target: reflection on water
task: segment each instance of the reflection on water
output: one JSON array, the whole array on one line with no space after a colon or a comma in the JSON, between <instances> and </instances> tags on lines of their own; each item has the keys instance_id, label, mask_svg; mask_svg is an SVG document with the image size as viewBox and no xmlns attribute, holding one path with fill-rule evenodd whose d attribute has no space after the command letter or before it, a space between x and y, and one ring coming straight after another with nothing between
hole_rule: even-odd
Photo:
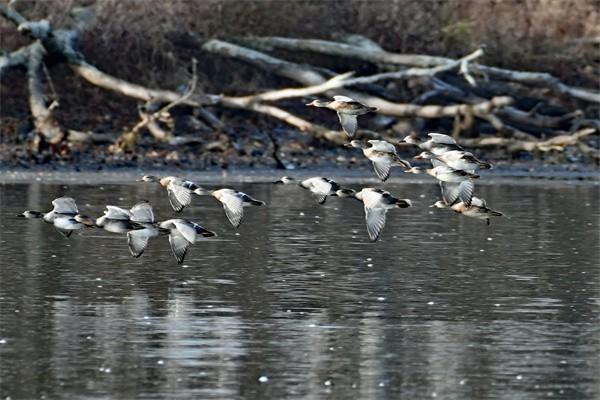
<instances>
[{"instance_id":1,"label":"reflection on water","mask_svg":"<svg viewBox=\"0 0 600 400\"><path fill-rule=\"evenodd\" d=\"M224 217L220 204L209 198L199 199L181 214L219 233L217 240L193 244L183 267L175 263L165 237L154 239L142 258L131 259L123 236L89 230L65 240L47 224L13 217L24 209L48 209L50 199L65 194L73 195L87 214L99 215L104 204L129 205L144 198L152 201L161 219L173 216L163 190L153 185L62 186L35 184L0 185L0 398L130 398L371 399L423 398L534 399L540 398L591 399L600 397L598 242L599 198L597 187L480 186L477 192L509 217L495 220L490 228L484 223L425 207L436 200L436 185L403 184L386 186L392 193L414 199L415 208L390 212L380 243L368 243L361 204L351 200L333 198L323 208L294 187L249 184L238 187L270 204L266 207L248 209L238 235Z\"/></svg>"}]
</instances>

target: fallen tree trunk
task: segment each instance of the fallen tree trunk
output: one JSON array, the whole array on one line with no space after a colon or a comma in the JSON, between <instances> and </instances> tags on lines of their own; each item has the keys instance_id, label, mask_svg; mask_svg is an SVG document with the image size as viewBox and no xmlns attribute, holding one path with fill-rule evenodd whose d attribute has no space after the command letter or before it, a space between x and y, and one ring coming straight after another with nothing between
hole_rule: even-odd
<instances>
[{"instance_id":1,"label":"fallen tree trunk","mask_svg":"<svg viewBox=\"0 0 600 400\"><path fill-rule=\"evenodd\" d=\"M449 58L409 54L411 55L393 53L373 49L369 50L353 45L322 40L306 39L294 39L278 37L258 37L247 39L239 39L238 42L246 44L250 47L269 50L273 48L280 48L288 50L308 51L335 56L357 59L376 64L384 65L388 64L418 66L422 67L441 66L455 61ZM588 89L572 87L563 83L557 78L548 73L526 72L505 69L477 64L473 64L469 66L473 71L488 75L499 79L512 81L527 85L542 85L550 88L559 94L568 95L589 102L600 103L600 92Z\"/></svg>"},{"instance_id":2,"label":"fallen tree trunk","mask_svg":"<svg viewBox=\"0 0 600 400\"><path fill-rule=\"evenodd\" d=\"M251 38L239 38L234 41L263 50L269 50L273 48L280 48L290 50L296 50L307 51L336 56L359 59L365 61L378 64L384 64L407 65L421 67L428 67L444 65L450 61L448 58L424 55L412 54L398 54L380 50L372 47L368 49L363 46L359 47L354 45L317 39L296 39L280 37L255 37Z\"/></svg>"},{"instance_id":3,"label":"fallen tree trunk","mask_svg":"<svg viewBox=\"0 0 600 400\"><path fill-rule=\"evenodd\" d=\"M42 79L43 69L43 61L45 50L39 41L29 47L28 68L28 85L30 94L29 99L29 103L36 132L51 144L57 144L61 142L66 135L52 115L52 110L56 107L56 102L47 107L44 95ZM40 142L36 141L36 148Z\"/></svg>"},{"instance_id":4,"label":"fallen tree trunk","mask_svg":"<svg viewBox=\"0 0 600 400\"><path fill-rule=\"evenodd\" d=\"M505 147L508 151L513 152L523 151L527 152L538 151L542 152L557 151L563 151L568 146L572 146L580 144L580 140L597 132L595 128L586 128L571 134L562 134L546 140L539 140L535 139L527 140L521 140L513 138L491 137L486 137L470 139L462 139L461 144L467 147L472 148L501 147ZM595 150L594 156L597 157L599 151Z\"/></svg>"},{"instance_id":5,"label":"fallen tree trunk","mask_svg":"<svg viewBox=\"0 0 600 400\"><path fill-rule=\"evenodd\" d=\"M319 81L313 86L295 89L285 89L270 91L262 94L246 96L238 99L235 103L249 105L254 102L280 100L285 98L300 97L324 93L331 95L338 94L345 94L357 100L378 108L378 113L399 117L413 117L434 118L451 117L471 112L478 116L497 108L503 107L511 103L510 97L499 97L473 106L465 104L445 106L430 105L426 106L394 103L378 97L353 91L332 91L346 86L374 82L381 79L391 79L391 77L428 76L443 71L458 67L462 61L462 59L438 68L409 70L393 73L375 75L371 77L364 77L349 79L347 73L328 80L302 65L292 63L267 56L270 63L257 63L256 59L263 59L261 53L222 41L210 40L203 46L204 50L217 53L221 55L240 59L260 68L264 68L269 72L296 80L300 83L310 85L319 76ZM481 56L482 52L479 50L464 58L468 60ZM310 79L306 78L306 72L310 72ZM284 65L285 69L279 67Z\"/></svg>"}]
</instances>

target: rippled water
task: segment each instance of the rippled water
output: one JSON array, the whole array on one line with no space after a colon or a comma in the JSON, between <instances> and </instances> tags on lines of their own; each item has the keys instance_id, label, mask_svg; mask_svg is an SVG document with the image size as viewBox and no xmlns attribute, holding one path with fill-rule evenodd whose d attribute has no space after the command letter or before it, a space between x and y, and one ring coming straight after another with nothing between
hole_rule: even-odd
<instances>
[{"instance_id":1,"label":"rippled water","mask_svg":"<svg viewBox=\"0 0 600 400\"><path fill-rule=\"evenodd\" d=\"M104 204L129 205L140 199L150 199L162 220L174 215L161 188L150 185L61 186L36 183L0 185L0 396L13 399L49 398L124 399L140 398L251 399L424 399L536 399L540 398L597 399L600 395L599 195L597 186L507 185L478 186L478 193L508 217L492 221L492 225L425 207L437 199L435 184L386 184L394 194L414 199L413 209L391 211L379 243L368 242L360 203L346 199L332 199L322 207L296 188L253 183L238 188L269 203L268 207L246 209L246 218L237 233L227 222L219 204L209 198L195 199L194 206L183 211L183 216L219 233L218 239L193 244L183 267L175 263L165 237L154 239L142 258L131 259L124 236L88 230L65 240L48 224L13 217L24 209L49 209L49 199L66 194L76 197L83 212L99 215Z\"/></svg>"}]
</instances>

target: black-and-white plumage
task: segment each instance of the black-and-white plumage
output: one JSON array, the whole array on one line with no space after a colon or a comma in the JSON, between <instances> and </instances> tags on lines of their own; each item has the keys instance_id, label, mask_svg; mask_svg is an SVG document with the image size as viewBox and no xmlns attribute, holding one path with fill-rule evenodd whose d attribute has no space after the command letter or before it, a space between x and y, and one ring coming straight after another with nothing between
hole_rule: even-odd
<instances>
[{"instance_id":1,"label":"black-and-white plumage","mask_svg":"<svg viewBox=\"0 0 600 400\"><path fill-rule=\"evenodd\" d=\"M179 264L183 263L186 254L189 246L194 243L200 238L214 237L216 234L191 221L180 219L170 219L160 223L160 228L169 231L169 240L173 254ZM140 243L144 239L139 239Z\"/></svg>"},{"instance_id":2,"label":"black-and-white plumage","mask_svg":"<svg viewBox=\"0 0 600 400\"><path fill-rule=\"evenodd\" d=\"M243 212L244 207L253 206L262 206L266 204L265 202L254 199L245 193L230 189L220 189L211 192L211 195L221 202L223 206L226 215L232 225L237 228L240 224L243 217L244 211Z\"/></svg>"},{"instance_id":3,"label":"black-and-white plumage","mask_svg":"<svg viewBox=\"0 0 600 400\"><path fill-rule=\"evenodd\" d=\"M388 210L394 208L406 208L412 206L410 199L398 199L385 190L373 188L363 188L362 190L353 194L353 197L363 202L364 207L366 224L368 234L371 241L377 241L386 222L386 215Z\"/></svg>"},{"instance_id":4,"label":"black-and-white plumage","mask_svg":"<svg viewBox=\"0 0 600 400\"><path fill-rule=\"evenodd\" d=\"M484 220L486 221L487 225L490 225L490 219L493 217L498 217L503 216L503 213L489 208L486 203L485 200L477 197L472 197L472 201L470 205L466 205L464 202L460 201L453 204L449 204L445 201L438 201L431 206L432 207L449 209L457 213L459 213L468 217Z\"/></svg>"},{"instance_id":5,"label":"black-and-white plumage","mask_svg":"<svg viewBox=\"0 0 600 400\"><path fill-rule=\"evenodd\" d=\"M442 162L453 169L471 172L480 169L491 169L493 165L478 159L471 153L465 151L451 150L438 155L436 155L430 152L423 152L413 158L418 159L424 159L437 160Z\"/></svg>"},{"instance_id":6,"label":"black-and-white plumage","mask_svg":"<svg viewBox=\"0 0 600 400\"><path fill-rule=\"evenodd\" d=\"M293 178L285 176L274 183L289 184L297 183L302 188L308 190L316 201L320 204L324 204L326 201L328 196L337 196L339 191L348 190L343 188L339 184L332 180L324 177L313 177L298 181Z\"/></svg>"},{"instance_id":7,"label":"black-and-white plumage","mask_svg":"<svg viewBox=\"0 0 600 400\"><path fill-rule=\"evenodd\" d=\"M345 133L350 137L354 136L358 128L357 116L376 111L377 107L371 107L363 104L353 99L346 96L339 96L334 96L334 101L325 101L315 100L306 106L324 107L336 111L341 125Z\"/></svg>"},{"instance_id":8,"label":"black-and-white plumage","mask_svg":"<svg viewBox=\"0 0 600 400\"><path fill-rule=\"evenodd\" d=\"M172 207L176 212L180 212L187 206L191 204L192 199L192 195L199 195L199 196L208 194L208 192L197 184L196 183L173 176L169 176L161 178L150 175L146 175L141 178L140 181L149 182L157 182L167 190L169 201Z\"/></svg>"},{"instance_id":9,"label":"black-and-white plumage","mask_svg":"<svg viewBox=\"0 0 600 400\"><path fill-rule=\"evenodd\" d=\"M369 140L367 144L357 140L352 140L349 144L350 147L358 148L362 150L365 157L371 161L376 175L383 181L387 180L390 174L391 168L395 166L399 166L405 169L410 169L411 167L409 162L401 159L397 154L395 146L391 143L381 140Z\"/></svg>"},{"instance_id":10,"label":"black-and-white plumage","mask_svg":"<svg viewBox=\"0 0 600 400\"><path fill-rule=\"evenodd\" d=\"M53 224L57 231L66 237L70 236L73 230L81 229L85 227L85 225L73 219L80 213L74 199L70 197L61 197L55 199L52 201L53 209L47 212L42 212L30 210L27 210L17 216L29 219L37 219L41 218L45 223Z\"/></svg>"},{"instance_id":11,"label":"black-and-white plumage","mask_svg":"<svg viewBox=\"0 0 600 400\"><path fill-rule=\"evenodd\" d=\"M418 146L421 150L428 151L436 155L442 154L446 152L456 150L461 151L465 150L450 136L444 134L434 133L428 133L429 139L427 140L423 140L416 138L412 136L408 136L404 138L404 142L412 144Z\"/></svg>"}]
</instances>

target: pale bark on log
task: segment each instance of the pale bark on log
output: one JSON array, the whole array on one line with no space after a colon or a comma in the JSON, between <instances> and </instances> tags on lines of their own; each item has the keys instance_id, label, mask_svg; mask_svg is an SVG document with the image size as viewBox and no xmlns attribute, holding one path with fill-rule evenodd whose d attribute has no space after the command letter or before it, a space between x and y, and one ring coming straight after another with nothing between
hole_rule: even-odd
<instances>
[{"instance_id":1,"label":"pale bark on log","mask_svg":"<svg viewBox=\"0 0 600 400\"><path fill-rule=\"evenodd\" d=\"M543 152L556 151L563 151L568 146L578 145L580 140L597 132L595 128L586 128L571 134L562 134L546 140L539 140L535 139L529 140L521 140L513 138L491 137L486 137L471 139L465 139L461 140L461 145L472 148L504 147L511 152L524 151L528 152L537 151Z\"/></svg>"},{"instance_id":2,"label":"pale bark on log","mask_svg":"<svg viewBox=\"0 0 600 400\"><path fill-rule=\"evenodd\" d=\"M35 44L30 44L32 45L25 46L17 50L2 56L0 56L0 79L4 73L11 69L18 67L26 67L29 58L30 48Z\"/></svg>"},{"instance_id":3,"label":"pale bark on log","mask_svg":"<svg viewBox=\"0 0 600 400\"><path fill-rule=\"evenodd\" d=\"M202 45L202 50L212 53L228 57L242 60L258 68L277 75L283 77L309 85L314 85L323 82L325 78L320 74L312 70L312 68L306 66L302 67L295 63L282 60L251 49L216 39L213 39L206 42Z\"/></svg>"},{"instance_id":4,"label":"pale bark on log","mask_svg":"<svg viewBox=\"0 0 600 400\"><path fill-rule=\"evenodd\" d=\"M50 143L57 144L64 138L65 134L52 115L52 106L48 107L45 100L42 80L43 74L43 68L44 48L40 42L36 42L30 48L28 62L28 85L30 94L29 99L30 108L33 118L35 128L37 133L45 138Z\"/></svg>"},{"instance_id":5,"label":"pale bark on log","mask_svg":"<svg viewBox=\"0 0 600 400\"><path fill-rule=\"evenodd\" d=\"M309 51L329 55L353 58L376 64L389 64L419 66L424 67L444 65L455 60L449 58L420 55L409 55L373 50L368 51L362 48L347 44L323 40L305 39L294 39L278 37L258 37L247 39L242 39L238 41L254 48L265 49L280 48L291 50ZM512 81L527 85L540 86L547 86L559 94L567 95L590 102L600 103L600 92L593 90L568 86L552 75L547 73L527 72L491 67L475 63L470 65L471 70L499 79Z\"/></svg>"},{"instance_id":6,"label":"pale bark on log","mask_svg":"<svg viewBox=\"0 0 600 400\"><path fill-rule=\"evenodd\" d=\"M402 71L385 73L355 78L351 78L351 73L341 74L315 86L293 89L289 89L275 90L256 95L249 96L256 101L275 101L287 98L312 96L336 89L363 84L368 84L387 79L402 79L414 77L432 76L439 73L457 68L464 60L469 61L473 60L484 54L480 48L473 53L456 61L434 68L413 68Z\"/></svg>"},{"instance_id":7,"label":"pale bark on log","mask_svg":"<svg viewBox=\"0 0 600 400\"><path fill-rule=\"evenodd\" d=\"M274 106L257 103L248 103L241 98L229 97L221 97L221 104L226 107L235 108L254 111L283 121L290 125L295 127L301 131L310 133L316 138L329 141L338 144L342 144L347 142L347 136L342 132L329 129L322 126L305 120L285 110Z\"/></svg>"},{"instance_id":8,"label":"pale bark on log","mask_svg":"<svg viewBox=\"0 0 600 400\"><path fill-rule=\"evenodd\" d=\"M408 65L420 67L430 67L443 65L452 60L442 57L414 54L398 54L374 49L368 50L363 47L359 47L352 45L324 40L312 39L296 39L280 37L255 37L235 40L251 47L256 47L264 50L274 48L280 48L290 50L298 50L314 52L324 54L358 59L372 63L381 64L387 64Z\"/></svg>"},{"instance_id":9,"label":"pale bark on log","mask_svg":"<svg viewBox=\"0 0 600 400\"><path fill-rule=\"evenodd\" d=\"M506 106L496 112L497 116L509 120L507 121L526 125L529 127L555 129L559 128L564 122L577 118L581 118L584 114L580 109L557 117L537 114L535 108L528 112L520 110L511 106ZM423 98L428 93L430 97L442 93L454 100L470 104L474 104L487 100L484 98L476 96L471 93L466 93L458 87L437 78L432 78L431 81L435 90L424 94L418 97ZM420 101L414 100L418 103Z\"/></svg>"},{"instance_id":10,"label":"pale bark on log","mask_svg":"<svg viewBox=\"0 0 600 400\"><path fill-rule=\"evenodd\" d=\"M212 40L203 45L204 50L239 59L246 61L257 67L265 69L269 72L295 80L302 84L315 86L307 88L277 90L258 95L241 97L236 100L237 104L249 105L254 102L266 100L277 100L285 98L306 96L316 94L325 93L331 96L335 94L344 94L371 106L378 108L378 113L399 117L417 117L432 118L451 117L471 112L471 107L475 108L472 112L478 115L508 105L513 101L506 97L498 97L473 106L464 104L447 106L425 106L394 103L378 97L353 91L345 91L337 90L333 93L332 88L341 88L349 81L357 84L380 80L382 76L389 78L390 74L382 74L376 75L374 80L370 77L356 78L345 81L346 75L335 77L328 81L323 77L305 66L281 60L274 57L264 55L260 52L221 41ZM423 76L458 67L461 61L454 60L451 65L446 64L438 68L412 70L416 75ZM478 50L465 58L469 60L480 56L482 52ZM256 62L257 58L261 60L263 56L268 57L269 63ZM310 79L306 78L305 72L310 72ZM395 76L401 73L391 73ZM318 78L319 82L313 83Z\"/></svg>"}]
</instances>

